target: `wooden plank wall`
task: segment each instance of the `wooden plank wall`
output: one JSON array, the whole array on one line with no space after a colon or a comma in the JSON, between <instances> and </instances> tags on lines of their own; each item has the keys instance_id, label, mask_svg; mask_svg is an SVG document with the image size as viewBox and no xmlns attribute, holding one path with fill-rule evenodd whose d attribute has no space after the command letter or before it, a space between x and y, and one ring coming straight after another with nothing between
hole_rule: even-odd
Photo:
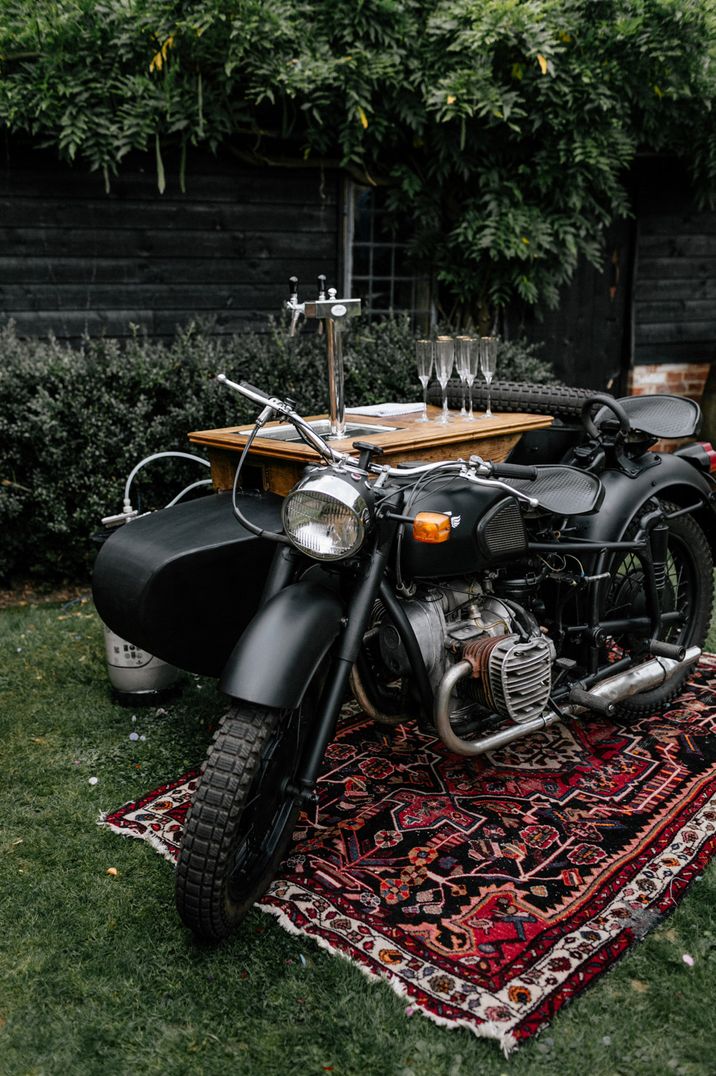
<instances>
[{"instance_id":1,"label":"wooden plank wall","mask_svg":"<svg viewBox=\"0 0 716 1076\"><path fill-rule=\"evenodd\" d=\"M126 337L132 322L156 337L167 338L193 317L209 318L218 334L266 325L267 314L277 314L287 293L287 278L294 273L305 284L304 293L313 298L317 273L327 273L330 284L338 283L338 175L310 169L253 168L225 159L189 155L185 194L179 190L178 160L169 156L166 162L167 188L163 196L158 193L154 162L138 156L126 162L107 195L101 175L59 163L49 152L10 148L0 163L0 319L14 318L20 335L37 336L51 332L63 339L77 339L84 333Z\"/></svg>"},{"instance_id":2,"label":"wooden plank wall","mask_svg":"<svg viewBox=\"0 0 716 1076\"><path fill-rule=\"evenodd\" d=\"M656 159L641 162L636 208L638 234L633 313L634 363L695 363L716 361L716 210L699 210L690 189L688 177L676 163Z\"/></svg>"},{"instance_id":3,"label":"wooden plank wall","mask_svg":"<svg viewBox=\"0 0 716 1076\"><path fill-rule=\"evenodd\" d=\"M563 290L557 310L511 311L506 326L512 337L523 333L531 340L544 342L543 355L552 361L559 377L570 384L626 392L635 382L630 368L647 364L684 364L686 368L716 361L716 210L699 210L688 176L677 161L644 156L638 160L630 178L634 215L632 220L615 222L607 235L602 271L581 260L571 283Z\"/></svg>"},{"instance_id":4,"label":"wooden plank wall","mask_svg":"<svg viewBox=\"0 0 716 1076\"><path fill-rule=\"evenodd\" d=\"M506 318L505 335L511 338L525 336L529 341L544 344L538 354L553 364L557 376L568 385L619 392L625 377L628 341L628 318L633 251L634 231L630 221L617 221L609 230L605 240L602 264L598 269L581 257L571 282L563 288L558 306L554 309L512 308Z\"/></svg>"}]
</instances>

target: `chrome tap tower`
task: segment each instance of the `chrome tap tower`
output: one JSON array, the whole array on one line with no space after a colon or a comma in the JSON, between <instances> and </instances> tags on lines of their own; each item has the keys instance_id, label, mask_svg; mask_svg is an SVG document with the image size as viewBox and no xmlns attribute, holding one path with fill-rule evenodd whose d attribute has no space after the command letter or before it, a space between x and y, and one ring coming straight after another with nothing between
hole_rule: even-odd
<instances>
[{"instance_id":1,"label":"chrome tap tower","mask_svg":"<svg viewBox=\"0 0 716 1076\"><path fill-rule=\"evenodd\" d=\"M318 296L316 300L298 303L298 280L295 276L289 279L290 295L284 306L291 312L290 336L294 336L300 315L308 319L320 319L325 325L328 377L330 438L343 438L346 432L345 415L344 372L341 334L348 318L358 316L361 311L361 299L337 298L336 288L329 288L326 293L326 276L318 275Z\"/></svg>"}]
</instances>

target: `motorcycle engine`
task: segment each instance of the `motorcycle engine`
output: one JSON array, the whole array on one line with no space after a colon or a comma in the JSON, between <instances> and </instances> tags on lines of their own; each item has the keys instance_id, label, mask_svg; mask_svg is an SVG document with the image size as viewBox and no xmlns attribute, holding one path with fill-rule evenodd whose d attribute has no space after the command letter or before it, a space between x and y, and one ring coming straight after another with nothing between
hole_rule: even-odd
<instances>
[{"instance_id":1,"label":"motorcycle engine","mask_svg":"<svg viewBox=\"0 0 716 1076\"><path fill-rule=\"evenodd\" d=\"M482 590L473 580L459 580L429 590L402 604L417 639L434 692L452 664L467 658L473 666L474 675L459 681L458 690L465 706L477 704L516 722L525 721L543 712L550 694L555 650L551 641L543 635L533 615L513 601L507 602ZM410 663L397 630L391 622L380 622L379 641L382 659L395 675L410 675Z\"/></svg>"}]
</instances>

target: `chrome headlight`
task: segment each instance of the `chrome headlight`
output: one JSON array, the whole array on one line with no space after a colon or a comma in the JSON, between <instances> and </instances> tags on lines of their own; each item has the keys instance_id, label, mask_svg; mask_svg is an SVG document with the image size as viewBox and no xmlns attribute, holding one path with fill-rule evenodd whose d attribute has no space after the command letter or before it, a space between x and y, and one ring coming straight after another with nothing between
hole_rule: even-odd
<instances>
[{"instance_id":1,"label":"chrome headlight","mask_svg":"<svg viewBox=\"0 0 716 1076\"><path fill-rule=\"evenodd\" d=\"M355 553L362 545L370 518L370 511L366 498L367 491L363 482L340 476L333 472L317 475L310 475L285 497L282 509L283 522L285 533L297 548L312 558L325 561L343 559Z\"/></svg>"}]
</instances>

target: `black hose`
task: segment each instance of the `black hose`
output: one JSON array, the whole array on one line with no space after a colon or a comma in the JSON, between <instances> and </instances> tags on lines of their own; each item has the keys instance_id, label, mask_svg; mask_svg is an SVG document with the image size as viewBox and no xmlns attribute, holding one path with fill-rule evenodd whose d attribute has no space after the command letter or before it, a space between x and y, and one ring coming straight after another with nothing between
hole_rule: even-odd
<instances>
[{"instance_id":1,"label":"black hose","mask_svg":"<svg viewBox=\"0 0 716 1076\"><path fill-rule=\"evenodd\" d=\"M239 479L242 468L251 446L259 430L259 426L255 425L248 437L237 466L232 487L232 511L238 522L246 529L258 537L262 537L279 544L293 545L285 534L281 534L271 531L267 531L254 524L243 515L238 506L236 499Z\"/></svg>"}]
</instances>

